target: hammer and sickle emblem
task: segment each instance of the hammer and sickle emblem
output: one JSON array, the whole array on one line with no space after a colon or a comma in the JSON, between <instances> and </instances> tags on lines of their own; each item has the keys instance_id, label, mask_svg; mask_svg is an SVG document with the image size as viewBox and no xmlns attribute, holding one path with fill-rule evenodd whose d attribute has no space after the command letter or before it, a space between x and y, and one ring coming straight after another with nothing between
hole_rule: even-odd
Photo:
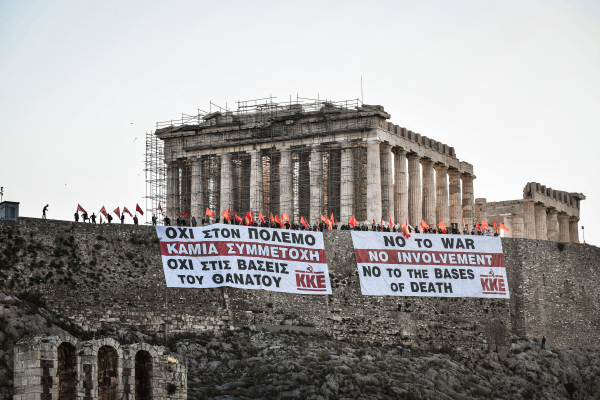
<instances>
[{"instance_id":1,"label":"hammer and sickle emblem","mask_svg":"<svg viewBox=\"0 0 600 400\"><path fill-rule=\"evenodd\" d=\"M313 271L313 267L309 265L307 268L307 272L313 274L311 273L315 273Z\"/></svg>"},{"instance_id":2,"label":"hammer and sickle emblem","mask_svg":"<svg viewBox=\"0 0 600 400\"><path fill-rule=\"evenodd\" d=\"M495 276L493 271L494 270L490 269L489 275L493 277L494 276Z\"/></svg>"}]
</instances>

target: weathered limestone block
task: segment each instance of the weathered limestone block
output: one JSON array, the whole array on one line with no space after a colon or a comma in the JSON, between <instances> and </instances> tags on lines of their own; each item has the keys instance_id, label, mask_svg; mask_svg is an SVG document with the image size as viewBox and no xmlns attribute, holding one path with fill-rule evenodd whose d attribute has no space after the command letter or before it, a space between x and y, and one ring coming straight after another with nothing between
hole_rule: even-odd
<instances>
[{"instance_id":1,"label":"weathered limestone block","mask_svg":"<svg viewBox=\"0 0 600 400\"><path fill-rule=\"evenodd\" d=\"M449 212L449 203L448 180L448 166L439 163L435 164L436 176L436 217L437 223L443 220L445 227L450 227L451 224Z\"/></svg>"},{"instance_id":2,"label":"weathered limestone block","mask_svg":"<svg viewBox=\"0 0 600 400\"><path fill-rule=\"evenodd\" d=\"M570 237L569 216L565 213L562 212L558 214L559 234L559 241L564 242L566 243L571 241Z\"/></svg>"},{"instance_id":3,"label":"weathered limestone block","mask_svg":"<svg viewBox=\"0 0 600 400\"><path fill-rule=\"evenodd\" d=\"M462 233L462 199L460 171L453 169L448 169L449 181L449 202L450 222L457 224Z\"/></svg>"},{"instance_id":4,"label":"weathered limestone block","mask_svg":"<svg viewBox=\"0 0 600 400\"><path fill-rule=\"evenodd\" d=\"M578 229L578 223L579 219L577 218L572 217L570 218L569 219L569 234L570 242L573 243L577 243L579 242Z\"/></svg>"},{"instance_id":5,"label":"weathered limestone block","mask_svg":"<svg viewBox=\"0 0 600 400\"><path fill-rule=\"evenodd\" d=\"M557 209L550 209L547 218L547 236L548 240L553 241L559 241L558 213Z\"/></svg>"},{"instance_id":6,"label":"weathered limestone block","mask_svg":"<svg viewBox=\"0 0 600 400\"><path fill-rule=\"evenodd\" d=\"M523 201L524 213L524 230L525 238L530 239L536 239L536 233L535 210L535 201Z\"/></svg>"},{"instance_id":7,"label":"weathered limestone block","mask_svg":"<svg viewBox=\"0 0 600 400\"><path fill-rule=\"evenodd\" d=\"M463 216L467 230L473 229L475 225L474 218L474 201L473 180L476 178L472 175L468 174L461 174L462 184L462 204Z\"/></svg>"}]
</instances>

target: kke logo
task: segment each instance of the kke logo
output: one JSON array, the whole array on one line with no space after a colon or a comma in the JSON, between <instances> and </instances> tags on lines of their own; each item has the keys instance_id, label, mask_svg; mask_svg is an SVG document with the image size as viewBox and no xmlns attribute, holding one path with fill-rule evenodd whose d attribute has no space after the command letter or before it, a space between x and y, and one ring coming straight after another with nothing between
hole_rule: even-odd
<instances>
[{"instance_id":1,"label":"kke logo","mask_svg":"<svg viewBox=\"0 0 600 400\"><path fill-rule=\"evenodd\" d=\"M499 294L506 295L506 288L504 278L504 276L500 275L495 275L491 268L488 275L480 275L480 278L483 290L483 294Z\"/></svg>"},{"instance_id":2,"label":"kke logo","mask_svg":"<svg viewBox=\"0 0 600 400\"><path fill-rule=\"evenodd\" d=\"M313 267L309 265L306 271L296 270L296 281L297 289L303 291L313 291L317 292L322 291L327 291L325 276L325 272L314 272Z\"/></svg>"}]
</instances>

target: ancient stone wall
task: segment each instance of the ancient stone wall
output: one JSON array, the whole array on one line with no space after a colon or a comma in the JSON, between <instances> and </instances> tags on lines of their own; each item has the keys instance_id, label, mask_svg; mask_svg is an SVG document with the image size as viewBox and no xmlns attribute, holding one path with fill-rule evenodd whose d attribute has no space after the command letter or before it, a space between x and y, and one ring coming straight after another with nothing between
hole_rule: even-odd
<instances>
[{"instance_id":1,"label":"ancient stone wall","mask_svg":"<svg viewBox=\"0 0 600 400\"><path fill-rule=\"evenodd\" d=\"M187 398L187 369L185 357L169 354L168 348L141 343L122 346L116 341L110 338L81 342L68 335L59 335L22 339L16 344L14 350L14 400L43 400L66 399L98 400L137 399L168 399L179 400Z\"/></svg>"},{"instance_id":2,"label":"ancient stone wall","mask_svg":"<svg viewBox=\"0 0 600 400\"><path fill-rule=\"evenodd\" d=\"M329 231L324 235L333 293L327 296L306 296L263 291L228 288L198 290L166 288L156 234L152 227L124 225L97 225L21 218L18 222L0 221L0 278L9 289L35 291L43 294L49 308L66 316L89 332L117 326L128 326L140 331L173 333L206 330L225 330L261 326L305 326L336 337L375 342L400 343L415 348L434 346L448 348L460 354L472 355L489 348L504 349L512 335L540 338L543 334L558 348L600 348L597 336L600 332L599 291L600 250L596 247L525 239L502 239L511 296L510 300L497 299L443 298L362 296L360 288L350 231Z\"/></svg>"}]
</instances>

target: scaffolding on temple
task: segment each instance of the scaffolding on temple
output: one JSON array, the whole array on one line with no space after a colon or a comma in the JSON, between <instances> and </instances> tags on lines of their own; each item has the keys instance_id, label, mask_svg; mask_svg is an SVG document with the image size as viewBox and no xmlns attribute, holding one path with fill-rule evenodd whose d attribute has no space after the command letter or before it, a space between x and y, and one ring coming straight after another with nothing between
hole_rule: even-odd
<instances>
[{"instance_id":1,"label":"scaffolding on temple","mask_svg":"<svg viewBox=\"0 0 600 400\"><path fill-rule=\"evenodd\" d=\"M268 219L285 211L293 222L298 224L302 215L311 224L320 222L317 218L321 215L328 217L333 215L336 222L347 223L347 217L354 215L359 222L367 219L367 138L372 126L372 118L364 118L363 105L359 99L340 101L296 97L285 102L276 102L274 97L238 102L236 111L211 104L208 112L200 110L194 115L182 114L180 119L156 123L156 131L146 135L146 207L149 215L154 214L160 220L167 215L189 219L194 215L199 224L207 207L217 216L228 207L240 216L251 210L256 218L260 212ZM393 207L393 190L387 190L382 179L382 208ZM382 176L392 167L393 161L384 162L382 158L381 169ZM156 135L169 133L168 141L161 139ZM262 183L252 186L253 179Z\"/></svg>"}]
</instances>

